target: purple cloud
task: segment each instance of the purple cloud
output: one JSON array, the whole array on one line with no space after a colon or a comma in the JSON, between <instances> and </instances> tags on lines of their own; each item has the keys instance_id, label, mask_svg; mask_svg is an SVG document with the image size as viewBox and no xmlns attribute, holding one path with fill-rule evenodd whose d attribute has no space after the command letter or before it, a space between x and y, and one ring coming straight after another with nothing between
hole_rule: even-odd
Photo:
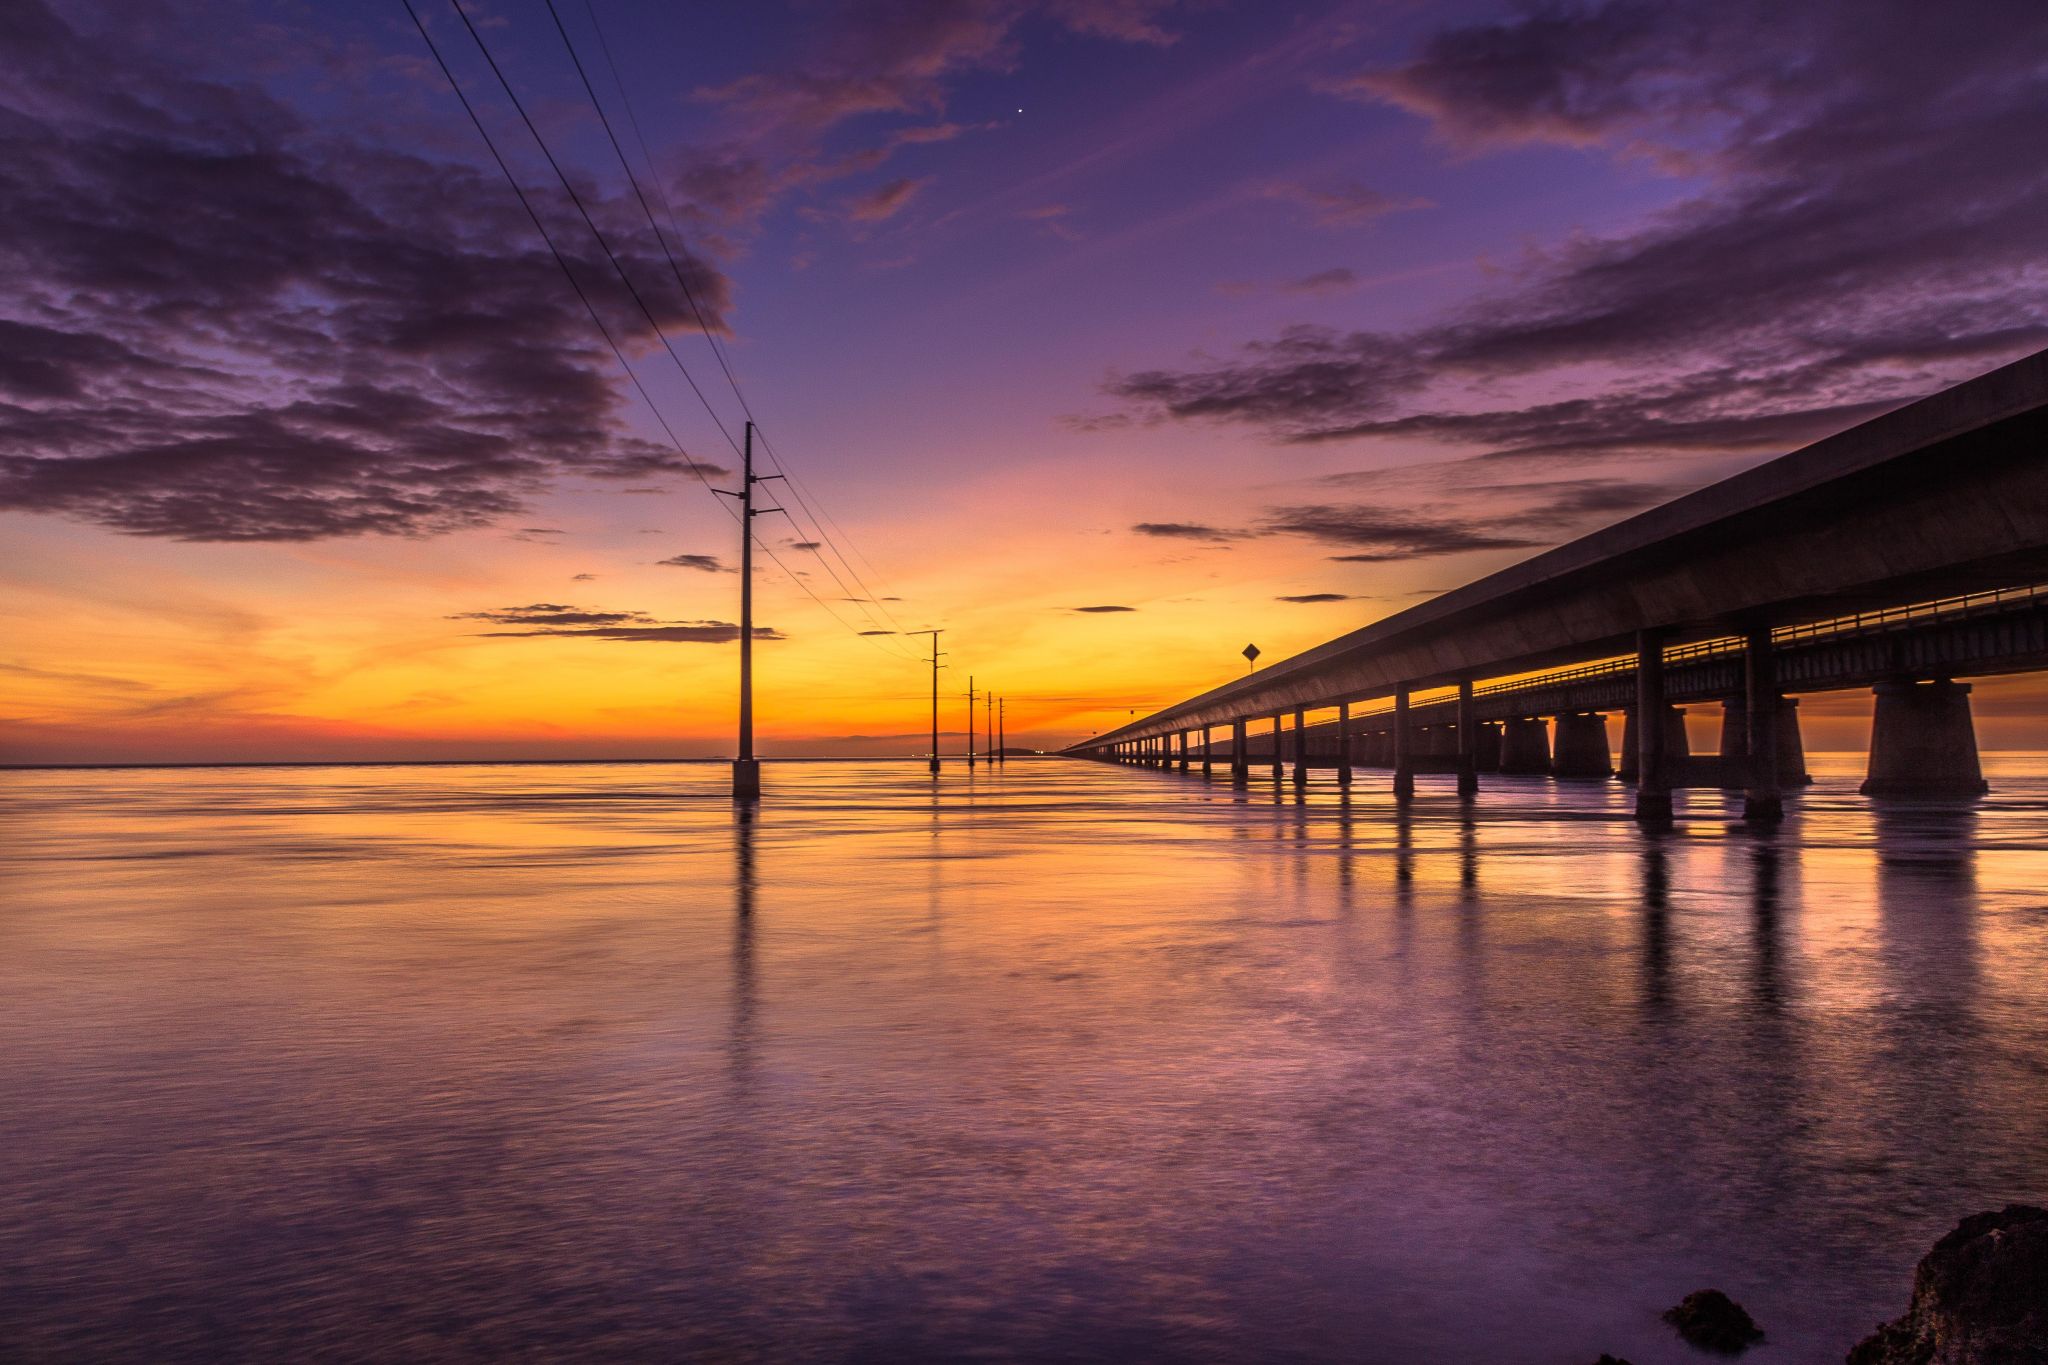
<instances>
[{"instance_id":1,"label":"purple cloud","mask_svg":"<svg viewBox=\"0 0 2048 1365\"><path fill-rule=\"evenodd\" d=\"M1794 446L1951 381L2048 344L2047 164L2012 150L2033 145L2048 94L2048 30L2020 0L1970 0L1937 13L1911 0L1827 0L1790 9L1755 0L1706 7L1613 1L1525 8L1504 19L1440 29L1408 63L1361 73L1338 87L1345 96L1387 103L1419 116L1463 155L1540 142L1584 148L1693 177L1702 187L1637 228L1567 243L1536 259L1515 282L1432 324L1405 332L1295 327L1213 363L1117 376L1107 386L1142 416L1244 422L1290 442L1412 437L1480 449L1489 459L1564 466L1587 458L1762 453ZM1511 382L1542 399L1479 406L1470 395Z\"/></svg>"},{"instance_id":2,"label":"purple cloud","mask_svg":"<svg viewBox=\"0 0 2048 1365\"><path fill-rule=\"evenodd\" d=\"M514 515L562 475L636 479L689 472L694 462L621 429L619 380L590 321L496 172L392 149L307 119L256 88L196 78L109 30L86 39L40 0L19 0L0 24L0 201L0 296L0 508L65 515L131 534L201 541L298 541L367 534L418 536L479 526ZM651 235L617 202L597 196L594 208L665 328L697 325ZM651 335L583 234L564 231L572 266L622 339ZM684 255L682 265L712 327L722 327L728 285L706 262ZM556 217L564 207L542 194L541 212Z\"/></svg>"}]
</instances>

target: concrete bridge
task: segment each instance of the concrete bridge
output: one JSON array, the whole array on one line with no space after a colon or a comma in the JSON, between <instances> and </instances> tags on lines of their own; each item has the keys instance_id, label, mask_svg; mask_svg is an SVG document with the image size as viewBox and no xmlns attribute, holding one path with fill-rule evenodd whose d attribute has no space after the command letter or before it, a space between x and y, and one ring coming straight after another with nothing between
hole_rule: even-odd
<instances>
[{"instance_id":1,"label":"concrete bridge","mask_svg":"<svg viewBox=\"0 0 2048 1365\"><path fill-rule=\"evenodd\" d=\"M1784 787L1805 781L1795 694L1866 687L1876 692L1867 794L1961 799L1984 792L1964 677L2048 670L2048 351L2044 351L1525 561L1246 677L1069 747L1074 755L1212 769L1221 760L1241 785L1257 766L1302 783L1319 767L1350 783L1354 766L1390 768L1396 797L1412 796L1417 773L1451 772L1468 795L1486 771L1602 780L1614 774L1608 717L1623 716L1620 776L1636 782L1638 819L1669 820L1674 786L1741 786L1749 820L1779 819ZM1720 705L1721 741L1714 755L1689 754L1681 707Z\"/></svg>"}]
</instances>

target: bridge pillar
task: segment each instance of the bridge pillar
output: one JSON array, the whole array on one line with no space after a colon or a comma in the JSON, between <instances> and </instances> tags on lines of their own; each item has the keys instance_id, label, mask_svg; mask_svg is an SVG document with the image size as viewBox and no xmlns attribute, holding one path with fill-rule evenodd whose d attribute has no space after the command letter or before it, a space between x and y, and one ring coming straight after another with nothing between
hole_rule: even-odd
<instances>
[{"instance_id":1,"label":"bridge pillar","mask_svg":"<svg viewBox=\"0 0 2048 1365\"><path fill-rule=\"evenodd\" d=\"M1276 711L1272 716L1271 776L1276 788L1282 780L1284 756L1283 737L1284 714Z\"/></svg>"},{"instance_id":2,"label":"bridge pillar","mask_svg":"<svg viewBox=\"0 0 2048 1365\"><path fill-rule=\"evenodd\" d=\"M1409 720L1409 690L1405 684L1395 690L1393 728L1392 732L1393 792L1396 800L1404 802L1412 798L1414 791L1414 773L1412 757L1413 737Z\"/></svg>"},{"instance_id":3,"label":"bridge pillar","mask_svg":"<svg viewBox=\"0 0 2048 1365\"><path fill-rule=\"evenodd\" d=\"M1673 814L1668 763L1663 647L1663 631L1643 630L1637 633L1637 764L1638 786L1635 805L1635 818L1646 823L1669 823Z\"/></svg>"},{"instance_id":4,"label":"bridge pillar","mask_svg":"<svg viewBox=\"0 0 2048 1365\"><path fill-rule=\"evenodd\" d=\"M1189 732L1181 731L1177 733L1178 766L1180 770L1185 771L1190 767L1189 750Z\"/></svg>"},{"instance_id":5,"label":"bridge pillar","mask_svg":"<svg viewBox=\"0 0 2048 1365\"><path fill-rule=\"evenodd\" d=\"M1233 785L1240 788L1248 785L1249 767L1247 720L1243 717L1237 717L1232 720L1231 758L1230 775Z\"/></svg>"},{"instance_id":6,"label":"bridge pillar","mask_svg":"<svg viewBox=\"0 0 2048 1365\"><path fill-rule=\"evenodd\" d=\"M1684 721L1685 707L1666 707L1664 718L1664 753L1667 773L1674 774L1683 770L1690 757L1689 740ZM1641 744L1638 732L1637 711L1631 707L1625 714L1623 741L1617 775L1625 782L1638 782Z\"/></svg>"},{"instance_id":7,"label":"bridge pillar","mask_svg":"<svg viewBox=\"0 0 2048 1365\"><path fill-rule=\"evenodd\" d=\"M1867 778L1860 790L1868 796L1930 799L1968 799L1984 794L1989 788L1983 779L1969 701L1970 686L1941 679L1929 682L1902 680L1877 683Z\"/></svg>"},{"instance_id":8,"label":"bridge pillar","mask_svg":"<svg viewBox=\"0 0 2048 1365\"><path fill-rule=\"evenodd\" d=\"M1472 797L1478 791L1477 735L1473 712L1473 689L1470 679L1459 679L1456 708L1457 756L1457 791L1461 797Z\"/></svg>"},{"instance_id":9,"label":"bridge pillar","mask_svg":"<svg viewBox=\"0 0 2048 1365\"><path fill-rule=\"evenodd\" d=\"M1338 709L1337 732L1337 775L1340 786L1349 787L1353 781L1353 738L1351 726L1350 706L1348 702L1340 702Z\"/></svg>"},{"instance_id":10,"label":"bridge pillar","mask_svg":"<svg viewBox=\"0 0 2048 1365\"><path fill-rule=\"evenodd\" d=\"M1485 722L1476 727L1474 737L1475 766L1478 771L1495 773L1499 771L1503 744L1501 723L1495 722Z\"/></svg>"},{"instance_id":11,"label":"bridge pillar","mask_svg":"<svg viewBox=\"0 0 2048 1365\"><path fill-rule=\"evenodd\" d=\"M1535 775L1551 772L1550 740L1545 724L1541 718L1517 717L1506 721L1503 728L1499 771L1504 774Z\"/></svg>"},{"instance_id":12,"label":"bridge pillar","mask_svg":"<svg viewBox=\"0 0 2048 1365\"><path fill-rule=\"evenodd\" d=\"M1561 778L1609 778L1613 772L1605 715L1597 713L1561 713L1556 718L1554 753L1551 769L1552 775Z\"/></svg>"},{"instance_id":13,"label":"bridge pillar","mask_svg":"<svg viewBox=\"0 0 2048 1365\"><path fill-rule=\"evenodd\" d=\"M1201 758L1201 770L1205 779L1213 776L1213 727L1206 724L1200 730Z\"/></svg>"},{"instance_id":14,"label":"bridge pillar","mask_svg":"<svg viewBox=\"0 0 2048 1365\"><path fill-rule=\"evenodd\" d=\"M1780 713L1774 646L1768 626L1754 626L1745 633L1745 687L1747 726L1747 752L1755 758L1750 764L1745 790L1744 820L1752 823L1771 824L1783 819L1783 804L1779 773L1778 721Z\"/></svg>"},{"instance_id":15,"label":"bridge pillar","mask_svg":"<svg viewBox=\"0 0 2048 1365\"><path fill-rule=\"evenodd\" d=\"M1746 699L1724 700L1719 752L1721 768L1720 785L1724 788L1745 788L1748 777L1748 721ZM1808 786L1812 779L1806 767L1798 715L1798 700L1781 696L1778 703L1777 730L1778 779L1781 786Z\"/></svg>"},{"instance_id":16,"label":"bridge pillar","mask_svg":"<svg viewBox=\"0 0 2048 1365\"><path fill-rule=\"evenodd\" d=\"M1309 762L1308 745L1308 732L1304 707L1296 707L1293 712L1294 728L1294 762L1293 779L1297 786L1304 786L1308 779Z\"/></svg>"}]
</instances>

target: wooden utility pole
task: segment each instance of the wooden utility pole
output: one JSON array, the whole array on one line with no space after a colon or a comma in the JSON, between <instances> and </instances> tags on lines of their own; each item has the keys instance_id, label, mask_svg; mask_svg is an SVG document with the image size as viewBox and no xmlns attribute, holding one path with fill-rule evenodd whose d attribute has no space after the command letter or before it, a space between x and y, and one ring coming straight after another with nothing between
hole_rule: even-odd
<instances>
[{"instance_id":1,"label":"wooden utility pole","mask_svg":"<svg viewBox=\"0 0 2048 1365\"><path fill-rule=\"evenodd\" d=\"M931 636L932 654L930 661L932 665L931 686L931 746L928 771L935 775L940 772L938 713L938 674L941 667L939 660L942 656L937 649L937 635L944 631L936 630L913 632Z\"/></svg>"},{"instance_id":2,"label":"wooden utility pole","mask_svg":"<svg viewBox=\"0 0 2048 1365\"><path fill-rule=\"evenodd\" d=\"M752 503L755 484L784 476L756 476L753 471L753 421L745 423L742 490L735 492L712 490L739 500L741 511L741 605L739 631L740 658L738 755L733 763L733 798L742 802L760 799L759 761L754 755L752 677L753 614L752 609L752 519L759 515L783 511L779 507L755 508Z\"/></svg>"},{"instance_id":3,"label":"wooden utility pole","mask_svg":"<svg viewBox=\"0 0 2048 1365\"><path fill-rule=\"evenodd\" d=\"M997 715L997 749L998 761L1006 763L1007 755L1006 728L1006 699L999 699Z\"/></svg>"}]
</instances>

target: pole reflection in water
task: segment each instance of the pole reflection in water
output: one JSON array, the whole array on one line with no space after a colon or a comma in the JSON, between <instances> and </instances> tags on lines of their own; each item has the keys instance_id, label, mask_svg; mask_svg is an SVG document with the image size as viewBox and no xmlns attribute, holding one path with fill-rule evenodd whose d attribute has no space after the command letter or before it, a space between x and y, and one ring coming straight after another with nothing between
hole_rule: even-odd
<instances>
[{"instance_id":1,"label":"pole reflection in water","mask_svg":"<svg viewBox=\"0 0 2048 1365\"><path fill-rule=\"evenodd\" d=\"M1377 769L1278 804L1153 769L1047 759L929 777L926 763L778 763L772 802L735 811L718 764L0 773L0 1189L0 1351L29 1359L544 1358L1558 1361L1691 1359L1656 1315L1691 1289L1718 1284L1758 1316L1783 1360L1831 1359L1900 1304L1918 1254L1964 1213L2048 1196L2047 765L1994 756L1994 797L1974 808L1875 806L1855 795L1857 763L1812 755L1818 779L1776 834L1747 833L1714 794L1690 793L1669 833L1641 831L1618 784L1501 780L1464 804L1433 774L1402 804Z\"/></svg>"},{"instance_id":2,"label":"pole reflection in water","mask_svg":"<svg viewBox=\"0 0 2048 1365\"><path fill-rule=\"evenodd\" d=\"M733 821L732 1003L729 1051L729 1068L735 1102L744 1102L752 1086L756 1040L755 917L757 886L755 835L756 810L743 803L735 806Z\"/></svg>"}]
</instances>

